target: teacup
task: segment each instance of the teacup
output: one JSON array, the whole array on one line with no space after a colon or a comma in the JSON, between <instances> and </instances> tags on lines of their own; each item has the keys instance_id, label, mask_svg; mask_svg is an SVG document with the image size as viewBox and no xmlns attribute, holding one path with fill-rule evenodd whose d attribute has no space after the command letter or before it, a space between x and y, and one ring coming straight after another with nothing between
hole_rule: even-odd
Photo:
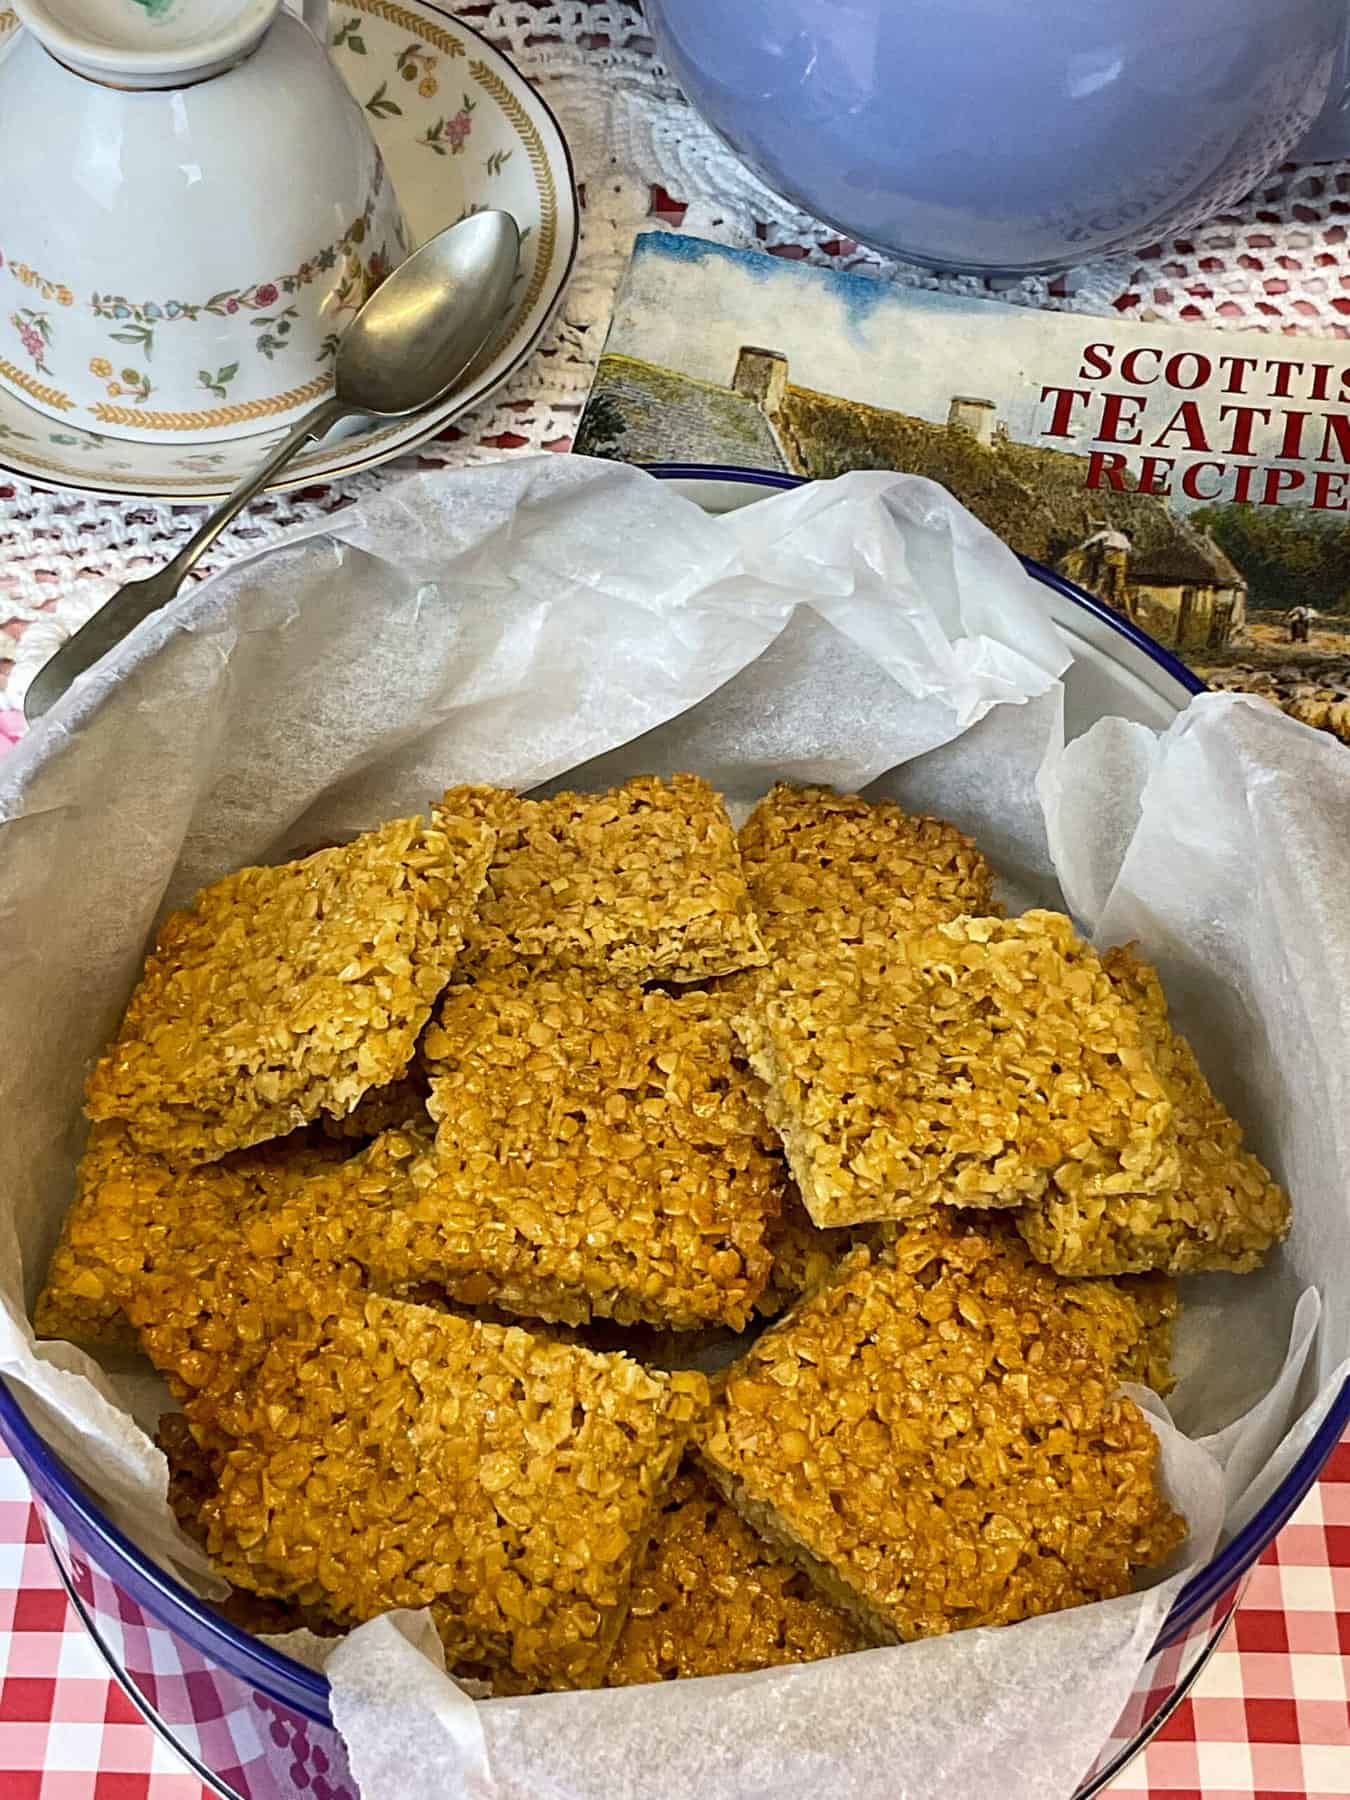
<instances>
[{"instance_id":1,"label":"teacup","mask_svg":"<svg viewBox=\"0 0 1350 1800\"><path fill-rule=\"evenodd\" d=\"M410 246L397 201L366 121L326 53L326 0L306 0L305 22L282 9L282 0L12 0L24 28L0 46L0 382L51 418L138 441L213 440L268 430L296 419L332 386L332 360L345 323Z\"/></svg>"}]
</instances>

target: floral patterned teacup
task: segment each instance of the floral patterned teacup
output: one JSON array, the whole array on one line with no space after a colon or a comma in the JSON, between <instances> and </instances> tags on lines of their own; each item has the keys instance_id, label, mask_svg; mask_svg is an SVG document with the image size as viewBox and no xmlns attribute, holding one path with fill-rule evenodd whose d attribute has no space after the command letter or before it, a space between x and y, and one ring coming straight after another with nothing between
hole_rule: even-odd
<instances>
[{"instance_id":1,"label":"floral patterned teacup","mask_svg":"<svg viewBox=\"0 0 1350 1800\"><path fill-rule=\"evenodd\" d=\"M274 429L306 411L331 386L333 357L344 326L409 245L395 196L362 114L323 48L326 0L305 0L309 25L282 9L281 0L13 0L24 26L0 52L0 383L60 421L142 441L224 439Z\"/></svg>"}]
</instances>

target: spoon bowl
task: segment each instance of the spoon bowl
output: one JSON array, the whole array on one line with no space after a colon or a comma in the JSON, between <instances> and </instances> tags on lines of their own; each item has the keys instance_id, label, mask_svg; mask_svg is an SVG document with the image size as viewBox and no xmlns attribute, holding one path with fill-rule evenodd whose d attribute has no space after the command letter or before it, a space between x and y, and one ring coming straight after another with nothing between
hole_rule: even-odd
<instances>
[{"instance_id":1,"label":"spoon bowl","mask_svg":"<svg viewBox=\"0 0 1350 1800\"><path fill-rule=\"evenodd\" d=\"M469 368L504 317L519 258L519 233L512 215L499 210L476 213L432 238L399 266L372 295L341 339L335 365L335 395L347 411L390 419L422 411L443 397Z\"/></svg>"},{"instance_id":2,"label":"spoon bowl","mask_svg":"<svg viewBox=\"0 0 1350 1800\"><path fill-rule=\"evenodd\" d=\"M51 708L72 682L146 618L173 599L184 577L227 525L273 480L308 441L325 435L340 419L359 415L395 419L421 412L441 401L472 366L504 318L519 259L519 229L510 214L486 210L464 219L433 237L386 278L349 325L337 352L334 391L276 445L264 461L207 519L178 554L155 575L123 585L33 678L23 703L30 724Z\"/></svg>"}]
</instances>

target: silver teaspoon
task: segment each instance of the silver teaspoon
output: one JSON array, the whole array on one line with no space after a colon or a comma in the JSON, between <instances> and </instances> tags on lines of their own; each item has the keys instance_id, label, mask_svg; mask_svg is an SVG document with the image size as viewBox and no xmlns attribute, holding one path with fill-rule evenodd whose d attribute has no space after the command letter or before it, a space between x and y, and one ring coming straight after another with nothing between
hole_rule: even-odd
<instances>
[{"instance_id":1,"label":"silver teaspoon","mask_svg":"<svg viewBox=\"0 0 1350 1800\"><path fill-rule=\"evenodd\" d=\"M336 354L334 392L295 425L255 472L230 494L167 565L152 576L127 583L42 667L27 690L23 709L30 724L49 710L75 679L147 617L173 599L187 573L228 524L270 483L306 443L323 435L345 416L404 418L430 408L454 387L503 319L519 257L519 231L513 218L503 211L483 211L437 234L388 276L349 325Z\"/></svg>"}]
</instances>

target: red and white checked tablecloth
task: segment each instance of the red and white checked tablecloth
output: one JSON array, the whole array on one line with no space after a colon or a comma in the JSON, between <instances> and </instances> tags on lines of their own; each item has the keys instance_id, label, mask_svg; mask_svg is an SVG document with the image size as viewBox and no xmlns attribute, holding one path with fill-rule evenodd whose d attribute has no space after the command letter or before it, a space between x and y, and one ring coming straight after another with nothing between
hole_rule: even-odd
<instances>
[{"instance_id":1,"label":"red and white checked tablecloth","mask_svg":"<svg viewBox=\"0 0 1350 1800\"><path fill-rule=\"evenodd\" d=\"M1273 1800L1294 1795L1313 1800L1350 1798L1350 1440L1347 1436L1299 1511L1255 1569L1236 1620L1193 1691L1150 1746L1108 1790L1114 1800ZM208 1792L153 1733L118 1689L70 1609L41 1536L21 1471L0 1447L0 1800L210 1800Z\"/></svg>"}]
</instances>

